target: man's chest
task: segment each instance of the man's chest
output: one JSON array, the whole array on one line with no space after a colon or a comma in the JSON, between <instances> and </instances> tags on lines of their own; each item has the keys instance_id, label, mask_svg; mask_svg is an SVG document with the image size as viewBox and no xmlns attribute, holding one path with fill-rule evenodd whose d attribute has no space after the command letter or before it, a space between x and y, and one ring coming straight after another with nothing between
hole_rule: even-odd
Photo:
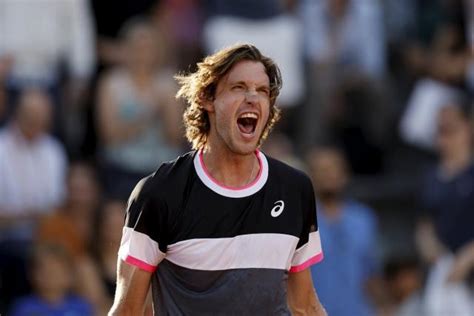
<instances>
[{"instance_id":1,"label":"man's chest","mask_svg":"<svg viewBox=\"0 0 474 316\"><path fill-rule=\"evenodd\" d=\"M167 259L176 264L198 270L221 270L245 268L261 268L288 269L299 239L303 224L301 202L291 190L287 191L279 189L263 189L256 194L243 198L233 198L223 197L198 185L183 201L179 208L170 211L175 212L176 216L171 227L167 252Z\"/></svg>"},{"instance_id":2,"label":"man's chest","mask_svg":"<svg viewBox=\"0 0 474 316\"><path fill-rule=\"evenodd\" d=\"M250 196L242 198L231 198L222 196L198 184L186 196L183 201L170 210L171 227L169 244L189 239L202 238L225 238L249 234L284 234L299 237L301 232L303 220L302 203L296 192L276 186L265 187L260 191Z\"/></svg>"}]
</instances>

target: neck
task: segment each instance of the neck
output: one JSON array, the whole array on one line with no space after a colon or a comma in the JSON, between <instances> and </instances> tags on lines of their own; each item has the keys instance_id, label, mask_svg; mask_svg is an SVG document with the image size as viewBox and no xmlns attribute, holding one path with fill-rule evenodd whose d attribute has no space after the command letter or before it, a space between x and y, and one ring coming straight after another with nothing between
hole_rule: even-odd
<instances>
[{"instance_id":1,"label":"neck","mask_svg":"<svg viewBox=\"0 0 474 316\"><path fill-rule=\"evenodd\" d=\"M12 128L14 137L18 139L22 142L26 144L31 145L35 143L39 138L40 140L40 136L32 138L27 136L25 133L23 128L17 123L15 123Z\"/></svg>"},{"instance_id":2,"label":"neck","mask_svg":"<svg viewBox=\"0 0 474 316\"><path fill-rule=\"evenodd\" d=\"M452 154L445 155L441 160L441 167L444 173L449 176L452 176L465 169L472 161L472 156L470 150L466 148L456 153Z\"/></svg>"},{"instance_id":3,"label":"neck","mask_svg":"<svg viewBox=\"0 0 474 316\"><path fill-rule=\"evenodd\" d=\"M337 219L340 215L342 209L342 205L343 203L341 199L337 197L333 197L329 198L321 198L319 199L323 207L323 211L327 218L332 219Z\"/></svg>"},{"instance_id":4,"label":"neck","mask_svg":"<svg viewBox=\"0 0 474 316\"><path fill-rule=\"evenodd\" d=\"M139 84L148 83L150 80L152 76L152 71L151 73L150 68L140 67L142 66L137 66L135 67L131 67L130 70L130 75L133 81L137 82Z\"/></svg>"},{"instance_id":5,"label":"neck","mask_svg":"<svg viewBox=\"0 0 474 316\"><path fill-rule=\"evenodd\" d=\"M245 186L254 181L258 174L260 169L260 165L255 153L244 155L235 154L228 151L220 151L210 147L206 147L202 152L202 156L204 165L211 177L218 181L219 183L229 187L233 187L236 188Z\"/></svg>"},{"instance_id":6,"label":"neck","mask_svg":"<svg viewBox=\"0 0 474 316\"><path fill-rule=\"evenodd\" d=\"M49 290L48 292L47 290L40 293L39 292L39 296L45 301L49 303L54 305L59 304L62 302L65 296L63 292L61 291Z\"/></svg>"}]
</instances>

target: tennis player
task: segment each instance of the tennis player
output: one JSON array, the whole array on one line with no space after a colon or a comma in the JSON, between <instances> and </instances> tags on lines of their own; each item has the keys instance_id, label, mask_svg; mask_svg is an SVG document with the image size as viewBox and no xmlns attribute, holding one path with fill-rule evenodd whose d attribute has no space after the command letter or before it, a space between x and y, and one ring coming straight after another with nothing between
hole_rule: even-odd
<instances>
[{"instance_id":1,"label":"tennis player","mask_svg":"<svg viewBox=\"0 0 474 316\"><path fill-rule=\"evenodd\" d=\"M279 68L271 59L262 55L256 47L245 44L223 49L198 63L196 72L176 77L181 86L177 96L185 99L188 105L184 115L186 135L194 150L170 162L162 164L156 172L138 183L130 197L119 255L117 289L114 304L109 315L140 315L143 311L148 291L151 284L154 313L161 315L325 315L312 283L309 267L323 258L316 216L315 202L312 184L306 175L262 153L259 147L279 117L279 109L274 105L282 84Z\"/></svg>"}]
</instances>

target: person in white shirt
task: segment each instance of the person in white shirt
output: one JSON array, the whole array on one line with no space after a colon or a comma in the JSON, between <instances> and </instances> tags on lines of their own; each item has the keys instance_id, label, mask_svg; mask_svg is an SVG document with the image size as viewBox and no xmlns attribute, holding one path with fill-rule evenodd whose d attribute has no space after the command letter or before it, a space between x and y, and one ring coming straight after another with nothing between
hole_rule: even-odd
<instances>
[{"instance_id":1,"label":"person in white shirt","mask_svg":"<svg viewBox=\"0 0 474 316\"><path fill-rule=\"evenodd\" d=\"M54 107L52 131L61 138L71 151L78 147L84 136L85 116L83 107L89 92L90 79L95 70L95 31L89 1L85 0L62 0L58 1L44 0L0 0L0 81L3 76L8 96L7 116L11 117L19 94L22 90L32 85L39 86L46 90L52 99ZM64 94L62 89L68 92Z\"/></svg>"},{"instance_id":2,"label":"person in white shirt","mask_svg":"<svg viewBox=\"0 0 474 316\"><path fill-rule=\"evenodd\" d=\"M60 74L61 62L65 62L72 77L86 79L91 75L94 69L95 56L94 41L94 31L90 9L86 0L65 0L61 1L39 0L30 1L0 0L0 53L0 60L11 59L11 66L8 79L12 84L23 86L34 83L49 86L58 82Z\"/></svg>"},{"instance_id":3,"label":"person in white shirt","mask_svg":"<svg viewBox=\"0 0 474 316\"><path fill-rule=\"evenodd\" d=\"M14 117L0 132L0 241L6 239L30 239L36 218L55 209L62 201L64 193L67 159L62 145L52 137L47 134L51 119L51 101L43 91L36 89L27 89L21 94Z\"/></svg>"}]
</instances>

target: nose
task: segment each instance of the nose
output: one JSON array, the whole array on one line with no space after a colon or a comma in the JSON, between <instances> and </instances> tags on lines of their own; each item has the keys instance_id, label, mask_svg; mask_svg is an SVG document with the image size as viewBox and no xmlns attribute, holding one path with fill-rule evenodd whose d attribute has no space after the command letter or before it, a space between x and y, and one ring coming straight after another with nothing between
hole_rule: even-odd
<instances>
[{"instance_id":1,"label":"nose","mask_svg":"<svg viewBox=\"0 0 474 316\"><path fill-rule=\"evenodd\" d=\"M246 102L251 104L255 104L258 100L258 96L256 91L252 90L248 90L246 93L245 98L246 98Z\"/></svg>"}]
</instances>

